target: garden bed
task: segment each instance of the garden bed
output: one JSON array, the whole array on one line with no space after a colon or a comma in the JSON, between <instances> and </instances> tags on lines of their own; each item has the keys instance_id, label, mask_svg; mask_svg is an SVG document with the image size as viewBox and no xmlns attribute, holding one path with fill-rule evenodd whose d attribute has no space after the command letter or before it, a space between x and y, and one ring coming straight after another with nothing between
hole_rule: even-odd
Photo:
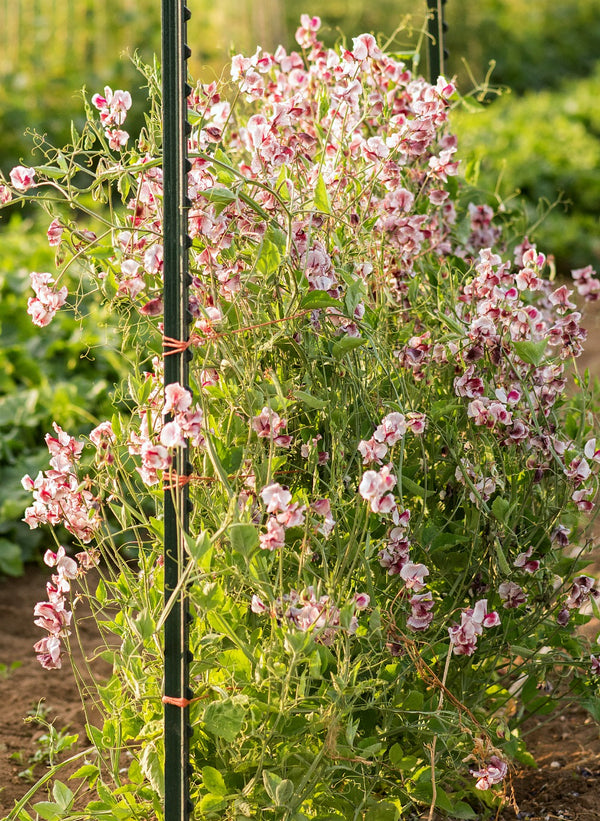
<instances>
[{"instance_id":1,"label":"garden bed","mask_svg":"<svg viewBox=\"0 0 600 821\"><path fill-rule=\"evenodd\" d=\"M85 720L73 674L68 665L60 670L46 671L39 665L32 650L33 643L39 639L39 629L33 623L32 608L43 592L48 573L46 569L29 568L24 578L0 580L0 663L8 667L18 659L23 664L12 673L0 679L0 702L3 706L0 722L0 810L6 814L30 787L30 782L18 775L29 767L28 761L40 748L38 741L44 730L37 723L25 723L24 718L41 703L48 709L48 718L58 731L68 728L69 733L79 733L79 742L61 756L65 759L88 746L84 728ZM569 710L565 714L529 720L529 749L540 765L538 770L527 769L514 773L512 781L521 819L542 820L565 819L576 821L597 821L600 802L600 740L597 726L584 710ZM79 623L84 648L88 657L93 657L99 645L99 637L93 622L81 619ZM48 770L44 764L37 764L33 772L38 779ZM514 811L507 806L501 817L503 821L516 818ZM108 667L100 660L95 660L94 668L100 676ZM60 775L62 781L82 763L78 761ZM75 658L80 662L81 654L76 652Z\"/></svg>"}]
</instances>

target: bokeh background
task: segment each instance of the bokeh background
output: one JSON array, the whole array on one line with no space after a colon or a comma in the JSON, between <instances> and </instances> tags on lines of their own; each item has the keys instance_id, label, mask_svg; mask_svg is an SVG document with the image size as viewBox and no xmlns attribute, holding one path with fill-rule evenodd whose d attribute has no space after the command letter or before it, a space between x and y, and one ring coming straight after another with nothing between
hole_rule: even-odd
<instances>
[{"instance_id":1,"label":"bokeh background","mask_svg":"<svg viewBox=\"0 0 600 821\"><path fill-rule=\"evenodd\" d=\"M544 251L553 253L559 277L589 263L600 269L600 0L448 0L444 7L448 27L446 76L455 77L464 100L453 113L453 127L458 133L463 172L478 198L505 212L520 214L520 226ZM35 475L48 461L43 438L54 420L75 435L110 415L109 392L128 365L118 352L118 333L104 306L95 303L85 324L65 310L41 334L25 315L30 271L55 271L54 253L44 238L48 222L27 209L10 208L0 218L0 573L20 574L26 561L39 555L45 535L29 529L19 520L31 498L19 487L22 474ZM160 0L0 0L0 168L5 174L16 164L36 165L41 160L32 155L32 129L59 145L69 142L71 120L82 125L82 86L91 94L107 86L131 90L135 103L127 125L132 134L142 122L146 101L140 77L130 58L135 51L148 63L160 52ZM425 69L425 0L322 0L300 4L291 0L188 0L192 13L189 29L192 76L207 83L222 73L232 52L254 53L258 43L270 51L280 42L291 50L301 11L323 18L322 36L328 45L368 30Z\"/></svg>"}]
</instances>

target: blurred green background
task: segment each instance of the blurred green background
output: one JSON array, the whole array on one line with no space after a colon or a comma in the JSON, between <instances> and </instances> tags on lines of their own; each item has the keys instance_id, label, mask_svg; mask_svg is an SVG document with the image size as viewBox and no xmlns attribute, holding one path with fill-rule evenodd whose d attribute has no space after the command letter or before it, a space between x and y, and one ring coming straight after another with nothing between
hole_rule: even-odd
<instances>
[{"instance_id":1,"label":"blurred green background","mask_svg":"<svg viewBox=\"0 0 600 821\"><path fill-rule=\"evenodd\" d=\"M448 0L444 7L448 27L446 76L455 76L466 101L452 114L464 169L476 199L522 214L521 223L542 250L554 253L559 274L590 263L600 270L600 0L476 0ZM48 536L39 531L30 531L18 521L30 497L20 489L20 475L35 474L48 458L42 439L54 419L72 433L84 431L108 413L110 389L126 367L115 352L113 320L99 304L90 304L91 315L85 327L66 311L40 333L25 314L30 271L54 271L54 255L44 239L48 221L14 208L0 221L0 573L19 574L26 560L38 555ZM133 134L142 121L145 99L138 74L127 55L137 50L148 63L160 49L160 0L0 0L0 169L6 174L16 163L35 164L30 129L46 134L56 145L69 142L71 120L82 121L81 87L86 85L90 95L106 86L131 89L135 101L127 126ZM326 44L370 30L395 51L421 51L421 67L426 70L423 33L427 0L326 0L300 5L290 0L188 0L192 13L189 29L192 74L208 82L221 73L231 52L253 53L258 43L270 51L280 42L291 50L301 11L321 16Z\"/></svg>"}]
</instances>

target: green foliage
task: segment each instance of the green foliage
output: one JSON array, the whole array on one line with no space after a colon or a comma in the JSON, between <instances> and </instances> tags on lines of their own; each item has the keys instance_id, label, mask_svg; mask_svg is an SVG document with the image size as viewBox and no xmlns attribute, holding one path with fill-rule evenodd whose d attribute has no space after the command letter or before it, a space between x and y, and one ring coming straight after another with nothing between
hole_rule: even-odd
<instances>
[{"instance_id":1,"label":"green foliage","mask_svg":"<svg viewBox=\"0 0 600 821\"><path fill-rule=\"evenodd\" d=\"M31 496L19 484L25 473L34 476L47 462L47 450L42 443L45 434L52 431L53 421L68 428L80 431L89 429L90 422L108 415L112 406L110 394L125 368L116 326L96 294L79 298L74 310L64 312L42 338L26 312L28 299L31 295L29 272L53 270L56 264L55 255L45 239L46 222L39 220L24 219L15 212L8 224L0 225L0 332L3 338L0 353L0 573L16 576L23 572L23 563L37 558L45 540L41 530L31 530L20 520ZM76 296L80 275L73 268L64 277L72 285L77 281ZM80 311L90 314L84 323Z\"/></svg>"},{"instance_id":2,"label":"green foliage","mask_svg":"<svg viewBox=\"0 0 600 821\"><path fill-rule=\"evenodd\" d=\"M538 0L528 3L517 0L482 0L476 4L449 1L446 6L446 17L449 25L447 40L450 56L450 72L460 72L462 88L466 91L468 79L461 64L465 62L479 82L483 78L490 62L494 63L493 83L506 86L519 94L534 90L559 87L565 80L583 77L591 73L600 50L600 0Z\"/></svg>"},{"instance_id":3,"label":"green foliage","mask_svg":"<svg viewBox=\"0 0 600 821\"><path fill-rule=\"evenodd\" d=\"M595 101L600 93L600 66L596 65L594 73L588 78L563 84L558 90L526 93L519 100L508 95L478 111L457 112L454 119L466 168L479 168L479 175L471 180L482 189L495 191L498 199L510 209L514 208L513 195L519 194L518 209L525 208L526 230L541 249L552 249L559 272L567 273L590 262L597 267L600 262L600 241L598 237L598 215L600 211L600 122Z\"/></svg>"}]
</instances>

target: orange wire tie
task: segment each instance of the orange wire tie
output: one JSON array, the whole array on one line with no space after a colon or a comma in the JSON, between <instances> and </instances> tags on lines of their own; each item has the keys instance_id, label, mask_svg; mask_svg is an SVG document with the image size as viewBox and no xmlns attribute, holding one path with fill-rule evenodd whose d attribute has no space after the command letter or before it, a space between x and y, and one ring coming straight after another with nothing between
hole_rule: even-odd
<instances>
[{"instance_id":1,"label":"orange wire tie","mask_svg":"<svg viewBox=\"0 0 600 821\"><path fill-rule=\"evenodd\" d=\"M277 319L271 320L256 324L229 330L222 333L216 333L211 327L210 332L206 331L204 337L193 333L188 340L182 340L163 335L162 339L164 351L163 356L182 353L191 346L210 339L214 340L229 336L230 335L242 333L269 326L283 323L311 313L311 309L307 309L299 311L295 314Z\"/></svg>"},{"instance_id":2,"label":"orange wire tie","mask_svg":"<svg viewBox=\"0 0 600 821\"><path fill-rule=\"evenodd\" d=\"M164 490L173 490L177 488L183 487L191 482L194 477L191 475L181 475L171 472L166 476L164 478Z\"/></svg>"},{"instance_id":3,"label":"orange wire tie","mask_svg":"<svg viewBox=\"0 0 600 821\"><path fill-rule=\"evenodd\" d=\"M189 699L182 697L178 697L162 696L161 700L163 704L167 704L182 708L183 709L187 707L193 703L203 699L207 697L207 695L204 695Z\"/></svg>"},{"instance_id":4,"label":"orange wire tie","mask_svg":"<svg viewBox=\"0 0 600 821\"><path fill-rule=\"evenodd\" d=\"M193 344L192 337L187 340L182 340L167 336L163 336L162 340L164 349L163 354L164 356L183 353Z\"/></svg>"}]
</instances>

